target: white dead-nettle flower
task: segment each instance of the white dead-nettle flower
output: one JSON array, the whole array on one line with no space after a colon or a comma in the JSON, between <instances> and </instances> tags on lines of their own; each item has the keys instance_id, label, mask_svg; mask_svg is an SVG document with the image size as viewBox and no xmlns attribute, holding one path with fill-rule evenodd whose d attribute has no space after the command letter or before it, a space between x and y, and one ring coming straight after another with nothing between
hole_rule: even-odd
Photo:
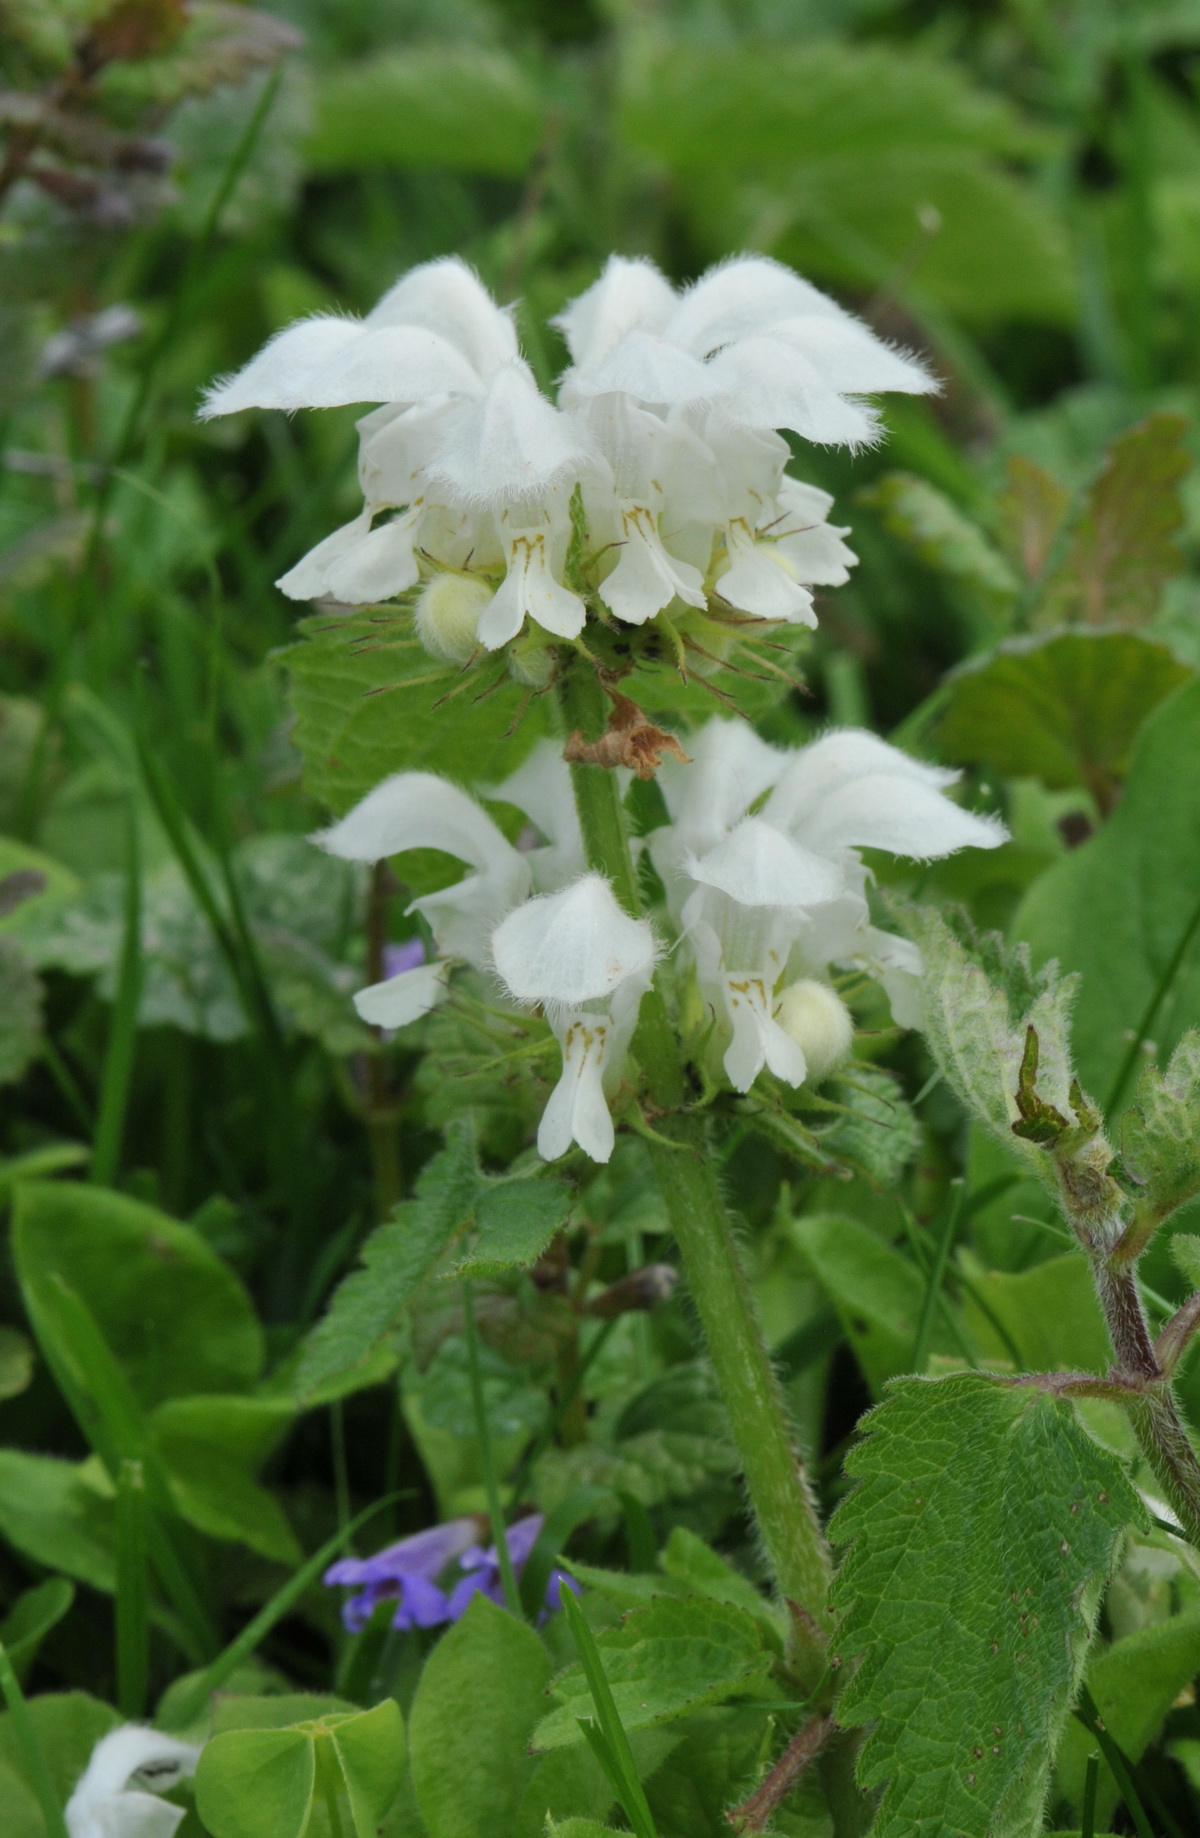
<instances>
[{"instance_id":1,"label":"white dead-nettle flower","mask_svg":"<svg viewBox=\"0 0 1200 1838\"><path fill-rule=\"evenodd\" d=\"M516 848L477 801L460 788L435 775L419 772L396 774L382 782L336 824L312 838L323 848L344 859L373 863L411 849L432 848L460 859L471 871L456 883L413 900L408 910L418 912L429 922L438 957L357 992L354 1006L369 1024L395 1030L412 1022L444 1000L451 963L460 960L483 972L490 967L489 940L498 921L533 890L565 883L583 870L583 849L570 790L568 770L553 742L543 742L512 778L488 793L525 811L545 840L529 848Z\"/></svg>"},{"instance_id":2,"label":"white dead-nettle flower","mask_svg":"<svg viewBox=\"0 0 1200 1838\"><path fill-rule=\"evenodd\" d=\"M605 878L589 873L557 893L531 899L512 911L494 932L491 943L494 966L512 998L541 1005L562 1049L563 1073L547 1104L538 1133L538 1150L547 1161L561 1157L574 1141L596 1162L608 1162L614 1146L614 1130L604 1086L619 1077L642 997L650 983L657 951L651 926L624 913Z\"/></svg>"},{"instance_id":3,"label":"white dead-nettle flower","mask_svg":"<svg viewBox=\"0 0 1200 1838\"><path fill-rule=\"evenodd\" d=\"M114 1729L96 1744L83 1774L77 1782L64 1812L70 1838L171 1838L184 1817L184 1810L158 1797L195 1771L200 1749L141 1726L129 1724Z\"/></svg>"},{"instance_id":4,"label":"white dead-nettle flower","mask_svg":"<svg viewBox=\"0 0 1200 1838\"><path fill-rule=\"evenodd\" d=\"M790 1085L823 1076L849 1044L825 977L830 966L864 969L882 982L899 1024L916 1025L916 981L922 965L915 946L871 925L866 892L869 876L858 851L866 846L921 860L937 859L967 846L994 848L1007 836L1000 822L964 811L944 795L958 775L915 761L865 731L839 730L792 754L774 751L742 724L713 721L694 744L695 766L665 766L662 785L672 823L654 832L647 843L695 966L698 982L725 1039L724 1069L735 1089L747 1091L764 1066Z\"/></svg>"},{"instance_id":5,"label":"white dead-nettle flower","mask_svg":"<svg viewBox=\"0 0 1200 1838\"><path fill-rule=\"evenodd\" d=\"M650 262L612 257L602 276L558 318L572 354L555 406L540 393L518 347L512 319L456 257L427 263L405 274L364 319L325 314L303 320L276 335L241 372L210 390L201 414L375 402L359 423L363 512L317 545L278 583L291 597L367 605L389 599L448 569L477 588L419 601L417 633L435 656L464 663L476 646L498 650L529 628L574 641L586 622L586 601L564 580L574 488L583 491L593 585L613 617L640 626L672 607L813 624L811 587L842 583L855 557L827 520L831 499L785 474L790 452L780 428L820 443L861 444L875 439L875 415L860 398L884 389L923 392L935 387L926 371L789 270L766 258L746 257L719 266L680 296Z\"/></svg>"}]
</instances>

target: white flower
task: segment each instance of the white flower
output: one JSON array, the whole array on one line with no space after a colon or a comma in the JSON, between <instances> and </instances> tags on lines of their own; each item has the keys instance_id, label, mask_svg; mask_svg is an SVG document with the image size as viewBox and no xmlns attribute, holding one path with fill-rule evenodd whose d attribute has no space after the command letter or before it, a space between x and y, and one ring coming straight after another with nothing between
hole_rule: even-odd
<instances>
[{"instance_id":1,"label":"white flower","mask_svg":"<svg viewBox=\"0 0 1200 1838\"><path fill-rule=\"evenodd\" d=\"M556 636L569 639L579 636L586 619L585 602L559 581L569 538L568 505L559 494L548 493L539 506L520 505L497 514L497 532L503 547L506 571L504 580L479 619L478 638L493 651L519 635L528 617Z\"/></svg>"},{"instance_id":2,"label":"white flower","mask_svg":"<svg viewBox=\"0 0 1200 1838\"><path fill-rule=\"evenodd\" d=\"M543 741L510 779L488 794L524 809L546 841L516 849L472 796L442 778L419 772L392 775L373 790L339 822L312 838L323 848L345 859L372 863L411 849L432 848L458 858L472 870L458 882L413 900L407 910L422 913L433 933L439 957L359 991L354 998L357 1011L367 1023L392 1030L409 1024L444 1000L451 961L460 960L481 971L490 967L490 936L498 921L534 889L560 886L583 870L583 846L570 789L569 771L553 742Z\"/></svg>"},{"instance_id":3,"label":"white flower","mask_svg":"<svg viewBox=\"0 0 1200 1838\"><path fill-rule=\"evenodd\" d=\"M186 1814L157 1796L194 1772L200 1749L144 1727L130 1724L117 1727L97 1743L64 1811L69 1838L171 1838Z\"/></svg>"},{"instance_id":4,"label":"white flower","mask_svg":"<svg viewBox=\"0 0 1200 1838\"><path fill-rule=\"evenodd\" d=\"M492 955L498 974L515 1000L542 1005L563 1052L563 1072L543 1115L538 1136L539 1151L546 1160L558 1159L575 1141L594 1161L607 1162L614 1146L614 1130L605 1095L605 1077L617 1077L635 1026L639 1004L653 974L656 941L648 924L625 914L604 877L590 873L558 893L531 899L511 912L492 935Z\"/></svg>"},{"instance_id":5,"label":"white flower","mask_svg":"<svg viewBox=\"0 0 1200 1838\"><path fill-rule=\"evenodd\" d=\"M417 547L429 517L535 500L557 481L576 474L586 454L578 429L542 396L518 348L510 313L497 307L473 273L455 257L418 266L386 293L364 320L326 315L299 322L277 334L241 372L210 390L200 413L206 418L252 407L289 409L375 402L385 406L360 422L365 508L361 516L320 544L278 583L295 598L331 597L350 603L370 603L404 591L418 580ZM372 527L379 514L399 509L404 514Z\"/></svg>"},{"instance_id":6,"label":"white flower","mask_svg":"<svg viewBox=\"0 0 1200 1838\"><path fill-rule=\"evenodd\" d=\"M574 360L563 399L618 393L658 406L717 406L729 421L754 429L788 428L818 443L862 445L875 439L875 417L856 398L886 389L925 394L937 385L916 361L889 348L859 321L794 273L766 257L735 258L709 271L666 313L664 293L615 257L599 282L559 318Z\"/></svg>"},{"instance_id":7,"label":"white flower","mask_svg":"<svg viewBox=\"0 0 1200 1838\"><path fill-rule=\"evenodd\" d=\"M943 795L957 774L916 761L866 731L839 730L789 756L767 747L742 723L712 722L693 745L697 765L667 768L662 781L672 824L651 834L648 845L693 957L700 986L725 1036L724 1068L735 1089L747 1091L764 1066L790 1085L821 1075L816 1062L828 1058L838 1029L819 1040L799 1020L799 998L776 993L780 982L817 982L830 964L865 969L882 981L899 1024L914 1025L920 958L912 944L871 926L866 892L869 876L857 849L866 846L929 861L966 846L995 847L1007 837L1000 822L964 811ZM805 1037L814 1038L814 1064L807 1065Z\"/></svg>"}]
</instances>

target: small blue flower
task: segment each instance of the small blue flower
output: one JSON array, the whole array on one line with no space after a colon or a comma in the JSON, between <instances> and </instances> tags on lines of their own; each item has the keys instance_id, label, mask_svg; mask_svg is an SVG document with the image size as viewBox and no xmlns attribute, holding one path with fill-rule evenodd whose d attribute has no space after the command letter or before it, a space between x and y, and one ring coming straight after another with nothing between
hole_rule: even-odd
<instances>
[{"instance_id":1,"label":"small blue flower","mask_svg":"<svg viewBox=\"0 0 1200 1838\"><path fill-rule=\"evenodd\" d=\"M344 1626L354 1634L368 1623L379 1602L394 1599L398 1605L391 1625L398 1630L436 1626L451 1618L447 1596L436 1581L451 1562L478 1541L481 1521L472 1514L427 1529L402 1539L367 1559L345 1558L332 1565L323 1576L327 1586L347 1586L359 1591L344 1602L342 1612Z\"/></svg>"}]
</instances>

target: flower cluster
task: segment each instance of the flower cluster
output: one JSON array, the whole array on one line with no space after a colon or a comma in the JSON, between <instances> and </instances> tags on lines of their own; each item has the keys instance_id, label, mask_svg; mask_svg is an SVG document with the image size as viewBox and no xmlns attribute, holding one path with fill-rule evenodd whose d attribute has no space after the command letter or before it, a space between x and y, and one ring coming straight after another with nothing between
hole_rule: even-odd
<instances>
[{"instance_id":1,"label":"flower cluster","mask_svg":"<svg viewBox=\"0 0 1200 1838\"><path fill-rule=\"evenodd\" d=\"M627 630L665 619L701 670L714 627L760 621L814 624L811 587L843 583L855 558L828 519L830 496L786 474L790 451L781 429L818 443L860 445L875 439L876 414L860 398L878 391L926 392L936 387L927 372L790 270L764 257L743 257L716 267L680 296L648 260L612 257L600 279L557 318L572 360L551 404L519 351L513 320L457 257L427 263L406 274L363 319L319 314L279 332L241 372L210 390L202 414L378 403L359 423L362 512L315 547L277 583L290 597L372 605L419 587L417 633L434 654L459 662L528 634L536 644L579 639L590 609Z\"/></svg>"},{"instance_id":2,"label":"flower cluster","mask_svg":"<svg viewBox=\"0 0 1200 1838\"><path fill-rule=\"evenodd\" d=\"M340 1559L325 1572L325 1584L355 1590L343 1603L342 1616L347 1630L354 1634L365 1628L381 1601L397 1603L391 1626L399 1631L431 1627L459 1620L476 1594L483 1594L500 1606L504 1605L498 1550L479 1541L484 1521L476 1515L467 1515L407 1536L369 1558ZM521 1575L544 1524L544 1515L535 1512L515 1521L506 1531L506 1543L515 1574ZM547 1581L544 1600L546 1612L560 1608L562 1586L576 1587L562 1571L555 1569ZM446 1587L446 1573L456 1568L462 1573Z\"/></svg>"},{"instance_id":3,"label":"flower cluster","mask_svg":"<svg viewBox=\"0 0 1200 1838\"><path fill-rule=\"evenodd\" d=\"M860 971L880 981L899 1025L917 1024L917 948L871 923L864 846L919 860L942 858L966 846L994 848L1006 835L998 821L966 812L945 795L957 775L912 759L866 731L837 729L798 751L770 747L744 722L714 719L693 739L691 763L665 762L660 779L670 821L651 831L644 844L666 894L659 923L670 939L682 1014L699 1005L708 1042L730 1087L745 1093L765 1071L793 1088L825 1077L849 1051L853 1023L832 982L835 971ZM621 1081L641 1002L662 949L649 922L626 915L603 877L587 873L567 768L553 742L542 742L512 778L482 794L517 806L530 820L518 846L510 843L479 802L443 779L417 772L392 776L317 840L337 855L366 862L429 845L458 856L471 871L456 883L412 902L431 929L437 956L358 993L360 1016L385 1028L404 1026L445 999L454 962L469 964L513 1003L541 1007L562 1049L562 1074L542 1117L537 1144L545 1159L557 1159L574 1141L598 1162L609 1159L615 1136L607 1101Z\"/></svg>"}]
</instances>

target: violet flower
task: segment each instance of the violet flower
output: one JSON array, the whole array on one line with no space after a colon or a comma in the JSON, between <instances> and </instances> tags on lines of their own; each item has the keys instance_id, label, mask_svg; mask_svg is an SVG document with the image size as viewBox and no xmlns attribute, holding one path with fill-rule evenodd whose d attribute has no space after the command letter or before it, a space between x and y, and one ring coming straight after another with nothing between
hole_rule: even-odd
<instances>
[{"instance_id":1,"label":"violet flower","mask_svg":"<svg viewBox=\"0 0 1200 1838\"><path fill-rule=\"evenodd\" d=\"M437 1579L454 1559L475 1546L482 1522L475 1516L469 1515L414 1533L366 1559L344 1558L333 1564L323 1575L327 1586L348 1586L359 1591L343 1602L342 1621L349 1632L356 1633L366 1626L380 1601L395 1600L398 1606L391 1625L398 1630L433 1627L453 1618L446 1593L437 1585Z\"/></svg>"},{"instance_id":2,"label":"violet flower","mask_svg":"<svg viewBox=\"0 0 1200 1838\"><path fill-rule=\"evenodd\" d=\"M505 1606L498 1550L495 1544L486 1548L477 1543L462 1553L459 1562L465 1574L451 1592L449 1599L449 1618L456 1621L465 1612L473 1595L482 1593L499 1606ZM514 1571L519 1578L545 1523L544 1514L534 1513L523 1517L507 1528L506 1541ZM561 1609L561 1589L564 1583L578 1594L579 1586L563 1570L555 1568L550 1575L545 1589L543 1614Z\"/></svg>"}]
</instances>

